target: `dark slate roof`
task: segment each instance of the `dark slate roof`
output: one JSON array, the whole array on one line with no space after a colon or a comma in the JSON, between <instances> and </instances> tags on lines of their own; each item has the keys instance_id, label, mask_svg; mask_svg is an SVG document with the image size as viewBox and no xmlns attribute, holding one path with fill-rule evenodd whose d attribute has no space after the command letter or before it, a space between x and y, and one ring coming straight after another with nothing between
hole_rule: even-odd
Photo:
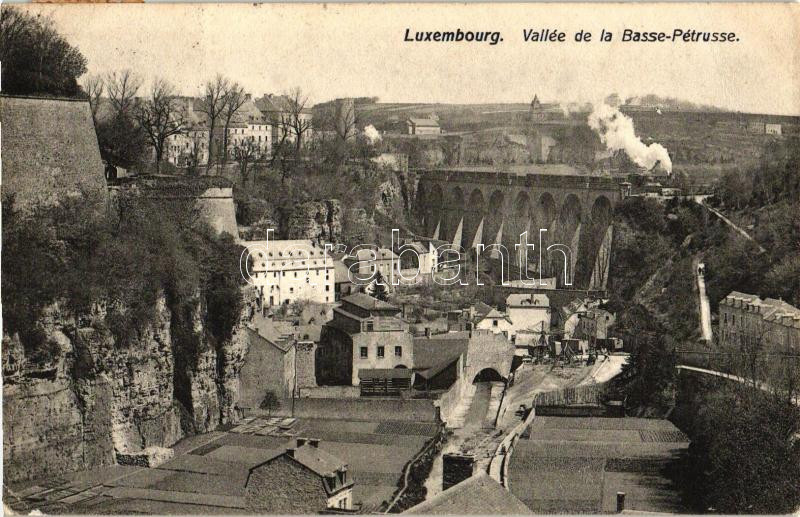
<instances>
[{"instance_id":1,"label":"dark slate roof","mask_svg":"<svg viewBox=\"0 0 800 517\"><path fill-rule=\"evenodd\" d=\"M342 299L343 302L346 302L366 310L392 310L399 311L400 309L386 302L377 299L363 293L358 293L349 296Z\"/></svg>"},{"instance_id":2,"label":"dark slate roof","mask_svg":"<svg viewBox=\"0 0 800 517\"><path fill-rule=\"evenodd\" d=\"M291 336L282 336L277 339L268 339L258 333L256 330L248 328L249 339L250 346L272 346L284 353L288 352L294 345L294 341Z\"/></svg>"},{"instance_id":3,"label":"dark slate roof","mask_svg":"<svg viewBox=\"0 0 800 517\"><path fill-rule=\"evenodd\" d=\"M332 476L338 470L347 468L347 464L331 454L317 447L307 444L295 449L293 458L320 476Z\"/></svg>"},{"instance_id":4,"label":"dark slate roof","mask_svg":"<svg viewBox=\"0 0 800 517\"><path fill-rule=\"evenodd\" d=\"M1 96L0 101L0 119L2 123L2 175L3 191L16 193L17 206L24 207L40 203L52 204L60 195L76 193L80 191L104 192L106 187L104 167L100 154L92 117L88 101L65 99Z\"/></svg>"},{"instance_id":5,"label":"dark slate roof","mask_svg":"<svg viewBox=\"0 0 800 517\"><path fill-rule=\"evenodd\" d=\"M507 515L532 514L533 512L511 493L504 488L487 474L481 471L468 479L405 511L404 513L428 515Z\"/></svg>"},{"instance_id":6,"label":"dark slate roof","mask_svg":"<svg viewBox=\"0 0 800 517\"><path fill-rule=\"evenodd\" d=\"M461 355L467 351L469 340L469 332L454 332L434 336L429 338L423 337L414 338L413 343L414 368L418 370L441 369L449 365Z\"/></svg>"},{"instance_id":7,"label":"dark slate roof","mask_svg":"<svg viewBox=\"0 0 800 517\"><path fill-rule=\"evenodd\" d=\"M407 120L416 126L427 127L439 127L439 124L436 120L428 118L419 118L411 117Z\"/></svg>"}]
</instances>

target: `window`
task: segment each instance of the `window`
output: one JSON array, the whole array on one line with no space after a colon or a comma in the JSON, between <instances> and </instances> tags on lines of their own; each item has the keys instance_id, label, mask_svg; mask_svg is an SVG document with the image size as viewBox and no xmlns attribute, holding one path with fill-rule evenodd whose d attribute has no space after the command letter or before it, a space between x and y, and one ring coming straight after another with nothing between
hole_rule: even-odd
<instances>
[{"instance_id":1,"label":"window","mask_svg":"<svg viewBox=\"0 0 800 517\"><path fill-rule=\"evenodd\" d=\"M360 356L362 359L368 357L368 348L366 347L360 347Z\"/></svg>"},{"instance_id":2,"label":"window","mask_svg":"<svg viewBox=\"0 0 800 517\"><path fill-rule=\"evenodd\" d=\"M294 288L292 287L290 287L289 291L290 293L294 293Z\"/></svg>"},{"instance_id":3,"label":"window","mask_svg":"<svg viewBox=\"0 0 800 517\"><path fill-rule=\"evenodd\" d=\"M385 355L385 347L383 346L378 346L377 351L377 355L379 358L383 358Z\"/></svg>"},{"instance_id":4,"label":"window","mask_svg":"<svg viewBox=\"0 0 800 517\"><path fill-rule=\"evenodd\" d=\"M398 357L402 357L402 346L395 346L395 356Z\"/></svg>"},{"instance_id":5,"label":"window","mask_svg":"<svg viewBox=\"0 0 800 517\"><path fill-rule=\"evenodd\" d=\"M294 277L297 278L297 272L294 272Z\"/></svg>"},{"instance_id":6,"label":"window","mask_svg":"<svg viewBox=\"0 0 800 517\"><path fill-rule=\"evenodd\" d=\"M329 284L325 286L325 291L328 292L329 292L330 288L330 285Z\"/></svg>"},{"instance_id":7,"label":"window","mask_svg":"<svg viewBox=\"0 0 800 517\"><path fill-rule=\"evenodd\" d=\"M374 322L372 321L367 321L365 324L365 330L369 332L374 330Z\"/></svg>"},{"instance_id":8,"label":"window","mask_svg":"<svg viewBox=\"0 0 800 517\"><path fill-rule=\"evenodd\" d=\"M493 323L492 323L494 327L497 327L499 322L497 321L499 320L493 320Z\"/></svg>"}]
</instances>

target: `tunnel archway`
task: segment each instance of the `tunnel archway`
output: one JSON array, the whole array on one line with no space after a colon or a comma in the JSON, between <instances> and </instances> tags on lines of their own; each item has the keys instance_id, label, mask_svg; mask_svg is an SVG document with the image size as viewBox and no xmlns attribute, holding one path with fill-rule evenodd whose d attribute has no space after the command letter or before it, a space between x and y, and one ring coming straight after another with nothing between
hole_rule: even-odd
<instances>
[{"instance_id":1,"label":"tunnel archway","mask_svg":"<svg viewBox=\"0 0 800 517\"><path fill-rule=\"evenodd\" d=\"M493 368L484 368L476 374L473 380L473 384L481 382L506 382L506 379L502 377L498 371Z\"/></svg>"}]
</instances>

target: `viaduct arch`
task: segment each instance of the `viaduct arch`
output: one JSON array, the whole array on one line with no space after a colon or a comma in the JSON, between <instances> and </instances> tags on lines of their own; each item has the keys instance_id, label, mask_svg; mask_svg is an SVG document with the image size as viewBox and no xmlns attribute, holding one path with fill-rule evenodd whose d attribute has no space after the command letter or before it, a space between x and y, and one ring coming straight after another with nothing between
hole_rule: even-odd
<instances>
[{"instance_id":1,"label":"viaduct arch","mask_svg":"<svg viewBox=\"0 0 800 517\"><path fill-rule=\"evenodd\" d=\"M463 221L461 243L465 249L470 247L482 221L481 241L487 245L493 243L502 224L502 243L511 251L523 231L529 230L529 242L538 243L539 229L548 229L543 238L544 246L560 243L570 246L579 241L578 260L575 270L583 283L587 283L601 242L610 223L613 209L624 197L618 181L612 178L565 174L517 174L512 172L447 169L418 171L419 181L415 209L425 219L425 232L431 236L438 224L440 228L439 238L448 242L454 238L457 226Z\"/></svg>"}]
</instances>

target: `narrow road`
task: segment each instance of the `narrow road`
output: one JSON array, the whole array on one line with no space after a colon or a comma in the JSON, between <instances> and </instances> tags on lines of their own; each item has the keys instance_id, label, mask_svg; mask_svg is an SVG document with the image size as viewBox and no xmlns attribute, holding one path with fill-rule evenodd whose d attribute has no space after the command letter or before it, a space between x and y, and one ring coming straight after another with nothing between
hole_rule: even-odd
<instances>
[{"instance_id":1,"label":"narrow road","mask_svg":"<svg viewBox=\"0 0 800 517\"><path fill-rule=\"evenodd\" d=\"M724 222L742 236L756 245L762 253L766 251L764 248L743 229L737 225L717 210L705 203L705 198L709 196L694 196L693 200L700 205L704 207Z\"/></svg>"},{"instance_id":2,"label":"narrow road","mask_svg":"<svg viewBox=\"0 0 800 517\"><path fill-rule=\"evenodd\" d=\"M470 406L465 417L463 429L470 430L479 429L483 427L490 401L491 389L491 382L480 382L476 384L476 390Z\"/></svg>"},{"instance_id":3,"label":"narrow road","mask_svg":"<svg viewBox=\"0 0 800 517\"><path fill-rule=\"evenodd\" d=\"M693 265L698 287L700 303L700 322L702 335L702 339L710 342L713 338L711 322L711 318L710 305L706 290L704 278L704 264L695 258Z\"/></svg>"}]
</instances>

